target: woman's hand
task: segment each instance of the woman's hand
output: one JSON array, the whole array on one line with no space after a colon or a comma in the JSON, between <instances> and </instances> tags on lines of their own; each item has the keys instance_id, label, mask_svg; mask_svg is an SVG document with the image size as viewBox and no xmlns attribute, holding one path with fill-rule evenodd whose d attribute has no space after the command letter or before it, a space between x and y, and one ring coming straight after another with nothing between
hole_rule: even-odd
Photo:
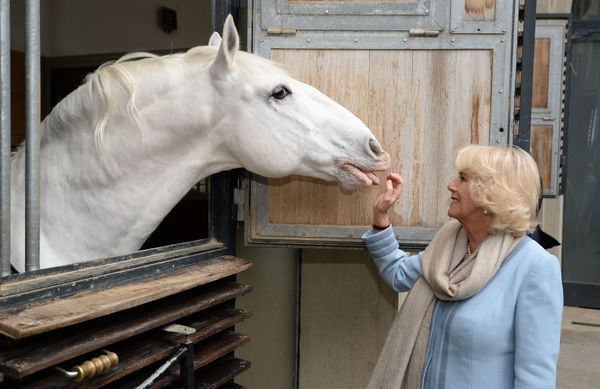
<instances>
[{"instance_id":1,"label":"woman's hand","mask_svg":"<svg viewBox=\"0 0 600 389\"><path fill-rule=\"evenodd\" d=\"M396 173L391 173L386 178L386 191L380 194L375 203L373 209L373 225L384 228L391 224L388 215L388 211L399 198L404 184L402 177Z\"/></svg>"}]
</instances>

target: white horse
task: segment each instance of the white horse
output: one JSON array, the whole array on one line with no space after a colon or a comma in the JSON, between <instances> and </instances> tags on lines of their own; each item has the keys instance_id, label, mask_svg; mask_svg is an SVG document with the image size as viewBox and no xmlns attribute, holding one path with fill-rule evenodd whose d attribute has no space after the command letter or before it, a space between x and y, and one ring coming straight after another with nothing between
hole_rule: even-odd
<instances>
[{"instance_id":1,"label":"white horse","mask_svg":"<svg viewBox=\"0 0 600 389\"><path fill-rule=\"evenodd\" d=\"M239 51L239 38L231 17L227 17L222 39L212 38L219 46L196 47L186 52L159 57L149 54L130 54L88 76L85 83L59 103L41 125L41 172L40 267L44 268L129 253L138 250L162 220L195 183L214 173L240 167L266 177L305 175L329 181L338 180L342 188L347 190L379 183L373 172L388 169L391 161L370 131L357 117L315 89L290 77L279 65L260 57ZM19 271L24 271L24 181L25 159L24 150L20 150L12 159L11 226L11 263Z\"/></svg>"}]
</instances>

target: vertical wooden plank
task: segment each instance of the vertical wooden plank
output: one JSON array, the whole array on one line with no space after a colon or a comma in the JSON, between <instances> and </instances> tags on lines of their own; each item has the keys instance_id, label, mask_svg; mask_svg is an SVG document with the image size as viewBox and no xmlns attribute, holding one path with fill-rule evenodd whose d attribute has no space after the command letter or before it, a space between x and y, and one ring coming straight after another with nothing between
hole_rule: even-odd
<instances>
[{"instance_id":1,"label":"vertical wooden plank","mask_svg":"<svg viewBox=\"0 0 600 389\"><path fill-rule=\"evenodd\" d=\"M536 38L535 42L533 79L532 102L532 108L543 109L548 109L549 74L550 58L550 44L551 42L549 38Z\"/></svg>"},{"instance_id":2,"label":"vertical wooden plank","mask_svg":"<svg viewBox=\"0 0 600 389\"><path fill-rule=\"evenodd\" d=\"M496 18L496 0L464 0L464 15L463 19L466 21L494 21Z\"/></svg>"},{"instance_id":3,"label":"vertical wooden plank","mask_svg":"<svg viewBox=\"0 0 600 389\"><path fill-rule=\"evenodd\" d=\"M532 155L536 161L542 178L542 182L544 190L551 188L552 158L552 147L553 125L532 125L531 132L531 139Z\"/></svg>"}]
</instances>

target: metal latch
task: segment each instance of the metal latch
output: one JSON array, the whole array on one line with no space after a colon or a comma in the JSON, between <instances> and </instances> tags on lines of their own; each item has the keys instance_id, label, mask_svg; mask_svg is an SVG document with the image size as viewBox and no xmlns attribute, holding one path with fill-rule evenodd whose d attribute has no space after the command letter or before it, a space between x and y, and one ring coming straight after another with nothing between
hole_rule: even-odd
<instances>
[{"instance_id":1,"label":"metal latch","mask_svg":"<svg viewBox=\"0 0 600 389\"><path fill-rule=\"evenodd\" d=\"M79 365L75 366L69 371L57 366L56 369L67 377L72 379L77 382L80 382L105 372L119 363L119 358L116 353L106 350L102 350L106 353L86 361Z\"/></svg>"},{"instance_id":2,"label":"metal latch","mask_svg":"<svg viewBox=\"0 0 600 389\"><path fill-rule=\"evenodd\" d=\"M297 30L296 29L286 28L267 28L267 34L270 35L276 35L295 36L297 32Z\"/></svg>"},{"instance_id":3,"label":"metal latch","mask_svg":"<svg viewBox=\"0 0 600 389\"><path fill-rule=\"evenodd\" d=\"M436 37L440 34L440 30L428 30L421 28L410 28L408 32L410 37Z\"/></svg>"}]
</instances>

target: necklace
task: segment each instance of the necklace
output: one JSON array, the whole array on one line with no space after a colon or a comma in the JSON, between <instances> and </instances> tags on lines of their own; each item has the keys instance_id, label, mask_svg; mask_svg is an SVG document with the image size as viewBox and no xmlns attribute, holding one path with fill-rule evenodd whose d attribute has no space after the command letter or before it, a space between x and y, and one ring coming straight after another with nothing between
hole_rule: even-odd
<instances>
[{"instance_id":1,"label":"necklace","mask_svg":"<svg viewBox=\"0 0 600 389\"><path fill-rule=\"evenodd\" d=\"M470 243L467 243L467 256L469 256L470 258L471 254L471 247Z\"/></svg>"}]
</instances>

